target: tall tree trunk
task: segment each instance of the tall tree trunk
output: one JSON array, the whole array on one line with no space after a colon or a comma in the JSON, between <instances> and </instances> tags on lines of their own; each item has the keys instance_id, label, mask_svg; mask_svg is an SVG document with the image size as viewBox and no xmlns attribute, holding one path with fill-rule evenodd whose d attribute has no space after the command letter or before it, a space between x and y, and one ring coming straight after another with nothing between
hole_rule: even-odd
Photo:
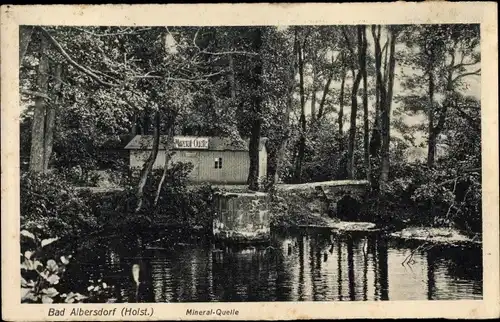
<instances>
[{"instance_id":1,"label":"tall tree trunk","mask_svg":"<svg viewBox=\"0 0 500 322\"><path fill-rule=\"evenodd\" d=\"M362 25L363 30L362 31L362 51L360 57L360 67L362 71L363 83L363 105L364 137L364 158L366 175L366 179L370 181L371 173L370 157L369 144L369 125L368 118L369 120L368 109L368 98L366 61L366 51L367 47L366 32L366 28Z\"/></svg>"},{"instance_id":2,"label":"tall tree trunk","mask_svg":"<svg viewBox=\"0 0 500 322\"><path fill-rule=\"evenodd\" d=\"M156 208L161 192L168 170L168 166L170 162L171 158L171 152L173 148L174 144L174 137L175 121L176 117L175 113L171 111L171 115L167 117L166 127L166 131L167 137L165 145L166 145L165 150L165 158L162 176L158 185L154 202L154 205Z\"/></svg>"},{"instance_id":3,"label":"tall tree trunk","mask_svg":"<svg viewBox=\"0 0 500 322\"><path fill-rule=\"evenodd\" d=\"M428 106L429 104L428 111L428 149L427 164L429 168L432 168L434 165L436 145L436 134L434 128L434 74L431 66L428 71L429 78L428 89L428 100L429 98Z\"/></svg>"},{"instance_id":4,"label":"tall tree trunk","mask_svg":"<svg viewBox=\"0 0 500 322\"><path fill-rule=\"evenodd\" d=\"M142 119L142 134L147 135L151 134L150 128L151 122L149 115L148 116L145 112Z\"/></svg>"},{"instance_id":5,"label":"tall tree trunk","mask_svg":"<svg viewBox=\"0 0 500 322\"><path fill-rule=\"evenodd\" d=\"M45 173L48 169L53 148L53 136L55 124L55 119L58 107L60 103L62 81L61 77L62 69L62 64L57 64L55 68L54 75L55 80L54 91L54 100L52 104L46 109L45 130L44 149L44 171Z\"/></svg>"},{"instance_id":6,"label":"tall tree trunk","mask_svg":"<svg viewBox=\"0 0 500 322\"><path fill-rule=\"evenodd\" d=\"M350 124L348 145L347 168L347 174L349 179L353 179L355 176L354 156L354 152L356 141L356 123L358 103L357 102L357 98L359 86L361 81L363 72L361 65L356 75L353 63L352 73L354 81L351 93L351 109ZM362 54L363 49L362 30L362 26L357 26L357 39L358 49L357 53L358 57L358 61L362 61L359 58ZM352 54L355 50L351 50Z\"/></svg>"},{"instance_id":7,"label":"tall tree trunk","mask_svg":"<svg viewBox=\"0 0 500 322\"><path fill-rule=\"evenodd\" d=\"M35 100L35 108L33 118L31 138L30 164L29 169L30 172L44 172L44 159L45 119L46 107L45 98L38 96ZM47 53L48 43L45 37L41 37L39 62L37 80L37 91L47 96L48 81L49 63Z\"/></svg>"},{"instance_id":8,"label":"tall tree trunk","mask_svg":"<svg viewBox=\"0 0 500 322\"><path fill-rule=\"evenodd\" d=\"M154 117L153 142L152 146L152 150L148 158L144 164L140 174L140 177L136 192L137 204L135 211L136 213L140 211L143 205L144 189L149 175L157 158L158 154L160 138L160 115L158 111L156 111Z\"/></svg>"},{"instance_id":9,"label":"tall tree trunk","mask_svg":"<svg viewBox=\"0 0 500 322\"><path fill-rule=\"evenodd\" d=\"M372 134L370 142L370 151L371 159L374 160L374 159L378 161L380 156L381 140L381 100L380 81L384 82L384 78L378 77L381 67L381 56L382 54L380 50L380 26L372 26L372 34L375 44L375 65L376 69L375 71L376 75L375 80L375 116L374 125L372 130ZM373 174L372 183L378 182L378 175L375 179L375 174Z\"/></svg>"},{"instance_id":10,"label":"tall tree trunk","mask_svg":"<svg viewBox=\"0 0 500 322\"><path fill-rule=\"evenodd\" d=\"M429 98L429 109L428 113L429 123L428 136L429 134L428 143L428 151L427 164L430 168L434 167L436 155L437 143L437 139L443 128L446 120L447 111L450 104L451 95L453 95L453 77L454 55L453 57L449 69L448 75L446 77L446 84L444 96L444 100L439 109L439 115L436 126L434 126L434 110L437 106L434 105L435 84L433 67L430 63L428 74L429 73L429 86L428 90Z\"/></svg>"},{"instance_id":11,"label":"tall tree trunk","mask_svg":"<svg viewBox=\"0 0 500 322\"><path fill-rule=\"evenodd\" d=\"M305 153L305 142L306 140L305 135L300 135L298 146L297 157L296 161L295 174L294 182L296 183L300 183L301 181L302 173L303 161Z\"/></svg>"},{"instance_id":12,"label":"tall tree trunk","mask_svg":"<svg viewBox=\"0 0 500 322\"><path fill-rule=\"evenodd\" d=\"M395 61L396 63L395 54L395 49L397 34L394 30L393 27L389 27L390 33L390 40L389 51L390 49L389 58L388 76L387 95L387 104L388 108L389 116L390 117L392 106L393 93L395 74Z\"/></svg>"},{"instance_id":13,"label":"tall tree trunk","mask_svg":"<svg viewBox=\"0 0 500 322\"><path fill-rule=\"evenodd\" d=\"M232 55L229 55L228 60L229 66L228 81L230 85L230 96L233 102L233 104L236 98L236 91L235 76L234 61Z\"/></svg>"},{"instance_id":14,"label":"tall tree trunk","mask_svg":"<svg viewBox=\"0 0 500 322\"><path fill-rule=\"evenodd\" d=\"M316 98L317 90L317 81L316 79L317 75L315 64L316 63L312 62L312 83L311 102L311 124L314 124L316 119L316 102L317 96Z\"/></svg>"},{"instance_id":15,"label":"tall tree trunk","mask_svg":"<svg viewBox=\"0 0 500 322\"><path fill-rule=\"evenodd\" d=\"M356 140L356 131L357 105L357 96L362 74L359 72L356 74L354 70L352 72L354 81L351 93L351 106L350 125L348 143L347 168L347 174L349 179L353 179L355 175L354 156L354 152Z\"/></svg>"},{"instance_id":16,"label":"tall tree trunk","mask_svg":"<svg viewBox=\"0 0 500 322\"><path fill-rule=\"evenodd\" d=\"M387 183L389 179L390 167L390 124L391 110L393 91L395 71L395 52L396 34L392 28L393 27L389 27L390 42L389 49L389 57L388 78L387 91L384 111L382 114L382 149L381 158L382 156L381 165L381 180L383 183Z\"/></svg>"},{"instance_id":17,"label":"tall tree trunk","mask_svg":"<svg viewBox=\"0 0 500 322\"><path fill-rule=\"evenodd\" d=\"M30 26L25 26L21 25L20 27L19 25L19 66L22 66L22 62L25 55L31 39L34 27Z\"/></svg>"},{"instance_id":18,"label":"tall tree trunk","mask_svg":"<svg viewBox=\"0 0 500 322\"><path fill-rule=\"evenodd\" d=\"M262 98L260 93L260 89L262 85L262 61L259 56L253 71L254 83L254 90L255 92L253 96L253 116L249 146L249 160L250 162L248 179L247 181L249 190L255 191L259 190L259 149L261 132L262 122ZM260 51L262 44L262 31L257 28L254 44L254 50Z\"/></svg>"},{"instance_id":19,"label":"tall tree trunk","mask_svg":"<svg viewBox=\"0 0 500 322\"><path fill-rule=\"evenodd\" d=\"M271 190L274 186L277 180L278 172L278 167L280 148L280 143L272 144L267 145L267 171L266 176L267 186L265 187L266 191Z\"/></svg>"},{"instance_id":20,"label":"tall tree trunk","mask_svg":"<svg viewBox=\"0 0 500 322\"><path fill-rule=\"evenodd\" d=\"M295 92L295 76L297 72L296 62L297 58L297 31L296 28L294 34L293 49L290 58L291 58L289 63L287 80L288 84L287 91L287 102L283 117L283 135L278 147L271 146L268 152L268 170L267 168L268 189L271 189L278 180L278 175L285 159L285 153L290 135L290 114L293 109L293 96Z\"/></svg>"},{"instance_id":21,"label":"tall tree trunk","mask_svg":"<svg viewBox=\"0 0 500 322\"><path fill-rule=\"evenodd\" d=\"M130 137L133 138L138 134L138 121L137 114L135 111L132 116L132 120L131 125L132 123L129 133Z\"/></svg>"},{"instance_id":22,"label":"tall tree trunk","mask_svg":"<svg viewBox=\"0 0 500 322\"><path fill-rule=\"evenodd\" d=\"M376 89L379 94L380 123L380 135L383 141L386 136L384 132L386 127L383 124L384 120L386 120L386 113L387 109L386 100L386 90L384 78L382 74L382 52L380 44L380 26L372 25L371 30L374 41L375 49L376 83L377 87ZM380 176L379 184L385 184L384 177Z\"/></svg>"},{"instance_id":23,"label":"tall tree trunk","mask_svg":"<svg viewBox=\"0 0 500 322\"><path fill-rule=\"evenodd\" d=\"M389 72L388 57L389 50L387 47L387 40L386 43L383 48L382 51L384 54L384 59L383 72L384 72L383 76L383 80L384 84L387 84L388 76ZM378 26L379 30L378 32L380 38L380 26Z\"/></svg>"},{"instance_id":24,"label":"tall tree trunk","mask_svg":"<svg viewBox=\"0 0 500 322\"><path fill-rule=\"evenodd\" d=\"M378 77L375 77L375 118L370 141L370 155L372 159L375 158L378 160L381 143L381 139L380 134L381 134L380 109L380 100L379 81Z\"/></svg>"},{"instance_id":25,"label":"tall tree trunk","mask_svg":"<svg viewBox=\"0 0 500 322\"><path fill-rule=\"evenodd\" d=\"M251 129L251 135L249 145L250 166L249 171L248 182L249 190L255 191L259 190L259 150L261 131L261 122L260 118L253 121Z\"/></svg>"},{"instance_id":26,"label":"tall tree trunk","mask_svg":"<svg viewBox=\"0 0 500 322\"><path fill-rule=\"evenodd\" d=\"M299 44L298 49L298 57L299 79L299 91L300 97L301 113L299 121L300 129L300 136L299 141L298 152L296 162L294 180L297 183L301 182L302 168L305 151L306 120L305 115L305 101L304 78L304 70L303 53L303 49L301 44Z\"/></svg>"},{"instance_id":27,"label":"tall tree trunk","mask_svg":"<svg viewBox=\"0 0 500 322\"><path fill-rule=\"evenodd\" d=\"M326 98L328 94L332 80L333 80L334 73L333 68L329 75L323 91L322 97L319 105L317 117L317 120L321 120L324 114L324 107L326 100Z\"/></svg>"},{"instance_id":28,"label":"tall tree trunk","mask_svg":"<svg viewBox=\"0 0 500 322\"><path fill-rule=\"evenodd\" d=\"M341 80L341 84L339 96L339 103L338 124L338 132L341 139L342 141L343 136L343 132L344 102L345 81L346 79L346 66L345 55L346 54L342 53L342 67Z\"/></svg>"}]
</instances>

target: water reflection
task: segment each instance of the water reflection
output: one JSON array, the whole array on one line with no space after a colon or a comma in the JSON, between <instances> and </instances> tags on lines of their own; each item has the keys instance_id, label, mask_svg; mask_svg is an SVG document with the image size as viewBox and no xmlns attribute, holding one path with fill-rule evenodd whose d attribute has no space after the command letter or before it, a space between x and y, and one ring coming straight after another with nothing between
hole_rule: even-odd
<instances>
[{"instance_id":1,"label":"water reflection","mask_svg":"<svg viewBox=\"0 0 500 322\"><path fill-rule=\"evenodd\" d=\"M409 264L401 265L418 245L392 240L376 235L334 235L328 232L312 231L298 231L274 235L271 245L243 248L215 245L205 242L161 248L148 249L137 243L130 245L117 241L98 247L80 257L80 264L77 269L72 268L71 274L77 274L80 281L99 277L118 286L116 296L120 302L195 302L218 301L352 301L399 300L482 299L481 248L436 247L415 252ZM133 277L131 269L135 264L140 266L139 285Z\"/></svg>"}]
</instances>

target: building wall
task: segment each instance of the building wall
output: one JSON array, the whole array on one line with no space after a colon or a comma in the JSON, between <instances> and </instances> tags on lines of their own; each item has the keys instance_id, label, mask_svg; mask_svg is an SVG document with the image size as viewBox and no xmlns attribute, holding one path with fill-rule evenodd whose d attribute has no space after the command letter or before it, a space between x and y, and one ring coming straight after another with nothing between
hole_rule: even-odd
<instances>
[{"instance_id":1,"label":"building wall","mask_svg":"<svg viewBox=\"0 0 500 322\"><path fill-rule=\"evenodd\" d=\"M229 151L185 150L177 150L173 156L171 162L190 162L195 166L190 175L190 179L194 182L205 182L235 184L244 184L247 182L249 166L249 161L248 152L244 151ZM149 150L130 150L130 168L141 168L143 164L148 157L150 152ZM261 177L264 176L267 170L267 154L264 150L259 152L259 172ZM158 155L153 167L155 169L159 169L163 168L165 160L165 151L159 151ZM215 159L222 158L222 169L215 168Z\"/></svg>"},{"instance_id":2,"label":"building wall","mask_svg":"<svg viewBox=\"0 0 500 322\"><path fill-rule=\"evenodd\" d=\"M243 184L247 181L249 165L248 153L244 151L206 151L200 152L199 179L201 181L205 181L223 183L238 183ZM222 158L222 168L218 169L215 169L215 158Z\"/></svg>"}]
</instances>

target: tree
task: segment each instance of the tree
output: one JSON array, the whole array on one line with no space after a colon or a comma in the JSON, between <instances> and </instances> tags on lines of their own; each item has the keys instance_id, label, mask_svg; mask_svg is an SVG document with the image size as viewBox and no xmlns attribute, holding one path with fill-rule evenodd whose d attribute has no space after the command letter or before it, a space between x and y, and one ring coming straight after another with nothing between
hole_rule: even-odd
<instances>
[{"instance_id":1,"label":"tree","mask_svg":"<svg viewBox=\"0 0 500 322\"><path fill-rule=\"evenodd\" d=\"M389 155L390 143L390 120L394 81L395 67L395 48L398 31L397 27L393 26L389 26L387 31L389 39L389 45L388 49L389 57L389 61L386 73L387 77L382 77L382 51L380 42L381 32L380 26L372 25L371 29L375 45L375 50L376 80L378 95L380 112L381 146L381 162L380 185L384 188L389 179L390 163Z\"/></svg>"},{"instance_id":2,"label":"tree","mask_svg":"<svg viewBox=\"0 0 500 322\"><path fill-rule=\"evenodd\" d=\"M250 162L248 179L247 181L249 189L255 191L259 189L259 149L263 119L262 108L262 95L261 91L262 81L262 60L259 54L256 58L253 69L251 70L249 79L253 84L254 88L254 92L251 98L251 120L252 118L249 145L249 158ZM257 27L253 35L252 49L256 52L260 52L262 45L262 39L264 31Z\"/></svg>"},{"instance_id":3,"label":"tree","mask_svg":"<svg viewBox=\"0 0 500 322\"><path fill-rule=\"evenodd\" d=\"M19 37L20 41L19 48L19 65L22 66L22 63L26 53L28 49L29 44L31 40L34 28L33 26L26 26L22 25L20 26L19 27Z\"/></svg>"},{"instance_id":4,"label":"tree","mask_svg":"<svg viewBox=\"0 0 500 322\"><path fill-rule=\"evenodd\" d=\"M210 83L210 79L218 76L222 77L225 70L214 64L211 58L233 53L215 53L198 46L196 40L199 30L195 28L188 28L176 32L180 35L178 44L167 28L92 27L88 28L51 28L35 27L36 34L40 39L39 44L41 56L36 91L22 87L21 94L36 98L35 114L33 119L31 167L37 171L48 164L51 149L55 107L47 111L46 103L49 99L57 104L64 102L77 108L63 109L62 113L77 112L76 121L81 123L82 117L103 113L89 127L94 128L104 116L110 121L103 126L106 132L117 130L121 132L134 126L130 121L120 124L120 115L129 120L139 112L143 114L145 119L155 119L153 132L159 136L162 117L166 121L167 133L174 133L168 128L173 128L176 119L170 115L176 115L180 105L185 105L193 89L192 84ZM43 78L48 76L48 55L55 57L56 64L53 85L54 101L48 97L48 81ZM137 196L141 196L144 185L156 157L153 151L143 170L137 189ZM63 62L68 64L67 85L61 93L60 66ZM57 144L66 137L56 132ZM29 86L29 80L23 77L23 81ZM165 49L172 51L165 57ZM86 66L77 62L86 60ZM178 84L186 84L180 90ZM176 86L176 91L168 92ZM109 119L114 114L119 117ZM168 36L173 43L167 41ZM156 145L159 140L153 140Z\"/></svg>"},{"instance_id":5,"label":"tree","mask_svg":"<svg viewBox=\"0 0 500 322\"><path fill-rule=\"evenodd\" d=\"M267 168L267 189L272 189L278 178L280 172L286 159L286 149L292 133L290 118L294 108L294 100L293 96L295 92L296 86L295 76L297 75L297 29L292 27L281 30L275 28L270 28L265 35L264 46L262 52L263 58L263 79L264 103L268 112L267 116L264 123L264 130L268 137L268 141L266 145L268 153Z\"/></svg>"},{"instance_id":6,"label":"tree","mask_svg":"<svg viewBox=\"0 0 500 322\"><path fill-rule=\"evenodd\" d=\"M364 140L364 163L366 174L367 180L370 180L371 176L370 153L369 148L370 135L369 128L368 96L367 68L367 58L366 60L367 52L366 54L367 49L366 28L364 25L363 27L360 38L362 42L362 50L359 56L359 62L363 80L363 118Z\"/></svg>"},{"instance_id":7,"label":"tree","mask_svg":"<svg viewBox=\"0 0 500 322\"><path fill-rule=\"evenodd\" d=\"M381 116L382 136L381 167L381 183L383 184L387 183L389 179L390 163L390 123L392 105L395 70L395 47L399 31L396 26L388 26L389 38L389 64L387 70L388 75L387 84L387 90L385 104L382 110Z\"/></svg>"},{"instance_id":8,"label":"tree","mask_svg":"<svg viewBox=\"0 0 500 322\"><path fill-rule=\"evenodd\" d=\"M343 135L343 128L344 106L344 95L346 76L346 63L347 65L346 55L344 51L341 54L342 69L341 76L341 85L339 97L339 101L338 124L338 131L340 136L342 137Z\"/></svg>"},{"instance_id":9,"label":"tree","mask_svg":"<svg viewBox=\"0 0 500 322\"><path fill-rule=\"evenodd\" d=\"M44 152L43 167L44 171L47 171L52 154L53 146L53 142L55 122L57 110L59 106L61 100L62 92L61 94L62 82L62 64L58 63L55 67L54 75L54 83L52 96L54 99L53 103L49 105L47 110L46 110L44 138Z\"/></svg>"},{"instance_id":10,"label":"tree","mask_svg":"<svg viewBox=\"0 0 500 322\"><path fill-rule=\"evenodd\" d=\"M354 156L356 133L356 121L358 104L357 99L359 86L363 75L363 68L361 62L363 58L363 52L366 52L365 44L363 41L363 26L356 26L357 39L356 43L357 45L357 52L354 48L354 46L351 42L352 36L349 35L348 27L344 27L343 31L346 44L350 54L350 65L353 81L351 92L351 108L350 125L348 142L347 163L347 170L348 178L351 179L355 177ZM355 60L358 56L358 68L356 68Z\"/></svg>"},{"instance_id":11,"label":"tree","mask_svg":"<svg viewBox=\"0 0 500 322\"><path fill-rule=\"evenodd\" d=\"M456 91L464 86L464 79L471 76L480 75L480 68L476 68L480 61L480 56L478 51L479 41L479 25L421 25L406 29L404 36L404 41L410 49L406 55L405 63L421 71L421 75L414 75L407 77L404 83L405 88L420 88L421 84L427 84L426 104L415 102L424 98L422 94L415 91L402 100L408 109L414 109L424 111L427 115L428 126L427 130L428 142L427 165L432 168L435 163L437 142L446 122L448 111ZM441 101L436 99L437 94L442 94L445 98Z\"/></svg>"},{"instance_id":12,"label":"tree","mask_svg":"<svg viewBox=\"0 0 500 322\"><path fill-rule=\"evenodd\" d=\"M31 123L34 129L31 134L32 145L34 149L30 155L32 171L46 171L53 155L53 146L61 143L60 138L68 138L60 133L54 133L55 123L64 118L59 113L67 114L69 106L72 106L71 112L76 111L72 107L77 107L82 113L87 114L90 101L84 101L84 97L96 97L101 94L108 95L104 102L117 103L116 109L123 108L123 104L109 99L109 92L102 88L112 88L117 89L114 94L121 95L120 84L110 83L100 78L116 79L100 71L85 67L78 63L77 60L85 60L88 65L101 64L107 60L97 57L98 48L102 45L93 38L82 38L82 32L72 28L51 28L38 26L32 28L31 40L27 45L20 73L22 101L26 102L28 107L22 117L30 117L31 108L30 104L34 96L36 106ZM31 71L33 67L39 69L37 83L45 86L33 88L33 75ZM34 57L37 50L43 54L38 61ZM60 109L61 105L65 105L65 109ZM29 42L21 39L24 44ZM48 78L44 81L42 75ZM62 80L64 71L64 81ZM63 86L63 82L68 85Z\"/></svg>"},{"instance_id":13,"label":"tree","mask_svg":"<svg viewBox=\"0 0 500 322\"><path fill-rule=\"evenodd\" d=\"M35 108L33 117L31 137L30 168L30 172L43 172L47 169L43 168L46 163L44 159L47 155L44 148L46 111L46 97L48 97L48 78L49 72L48 43L47 39L42 36L40 41L39 58L39 64L37 74L37 92L41 94L35 98Z\"/></svg>"},{"instance_id":14,"label":"tree","mask_svg":"<svg viewBox=\"0 0 500 322\"><path fill-rule=\"evenodd\" d=\"M302 169L302 165L304 157L305 150L306 136L306 127L305 104L306 99L304 79L305 77L304 64L305 57L304 48L306 45L308 34L303 35L297 41L297 49L299 80L300 109L299 128L299 136L298 151L297 156L295 160L295 169L294 180L297 184L301 179Z\"/></svg>"}]
</instances>

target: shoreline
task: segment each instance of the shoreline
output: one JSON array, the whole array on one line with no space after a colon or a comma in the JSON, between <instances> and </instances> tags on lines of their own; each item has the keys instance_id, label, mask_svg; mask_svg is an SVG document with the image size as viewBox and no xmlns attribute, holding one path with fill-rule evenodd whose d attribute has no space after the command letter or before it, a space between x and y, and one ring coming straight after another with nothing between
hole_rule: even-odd
<instances>
[{"instance_id":1,"label":"shoreline","mask_svg":"<svg viewBox=\"0 0 500 322\"><path fill-rule=\"evenodd\" d=\"M467 236L458 230L453 228L441 227L408 227L399 231L390 233L389 236L406 240L415 240L422 241L439 244L475 244L479 245L482 244L482 240L477 240L476 237L481 235L477 234L472 238Z\"/></svg>"},{"instance_id":2,"label":"shoreline","mask_svg":"<svg viewBox=\"0 0 500 322\"><path fill-rule=\"evenodd\" d=\"M379 225L373 222L359 221L345 221L315 214L311 214L299 218L293 222L288 221L284 222L279 222L273 226L279 229L293 229L297 228L302 229L324 229L339 233L347 233L364 232L368 233L379 232L383 233L391 237L406 240L422 241L439 244L453 245L460 244L474 244L478 245L482 244L480 234L476 234L474 237L470 237L457 229L446 227L429 227L408 225L407 227L395 229L387 225Z\"/></svg>"}]
</instances>

